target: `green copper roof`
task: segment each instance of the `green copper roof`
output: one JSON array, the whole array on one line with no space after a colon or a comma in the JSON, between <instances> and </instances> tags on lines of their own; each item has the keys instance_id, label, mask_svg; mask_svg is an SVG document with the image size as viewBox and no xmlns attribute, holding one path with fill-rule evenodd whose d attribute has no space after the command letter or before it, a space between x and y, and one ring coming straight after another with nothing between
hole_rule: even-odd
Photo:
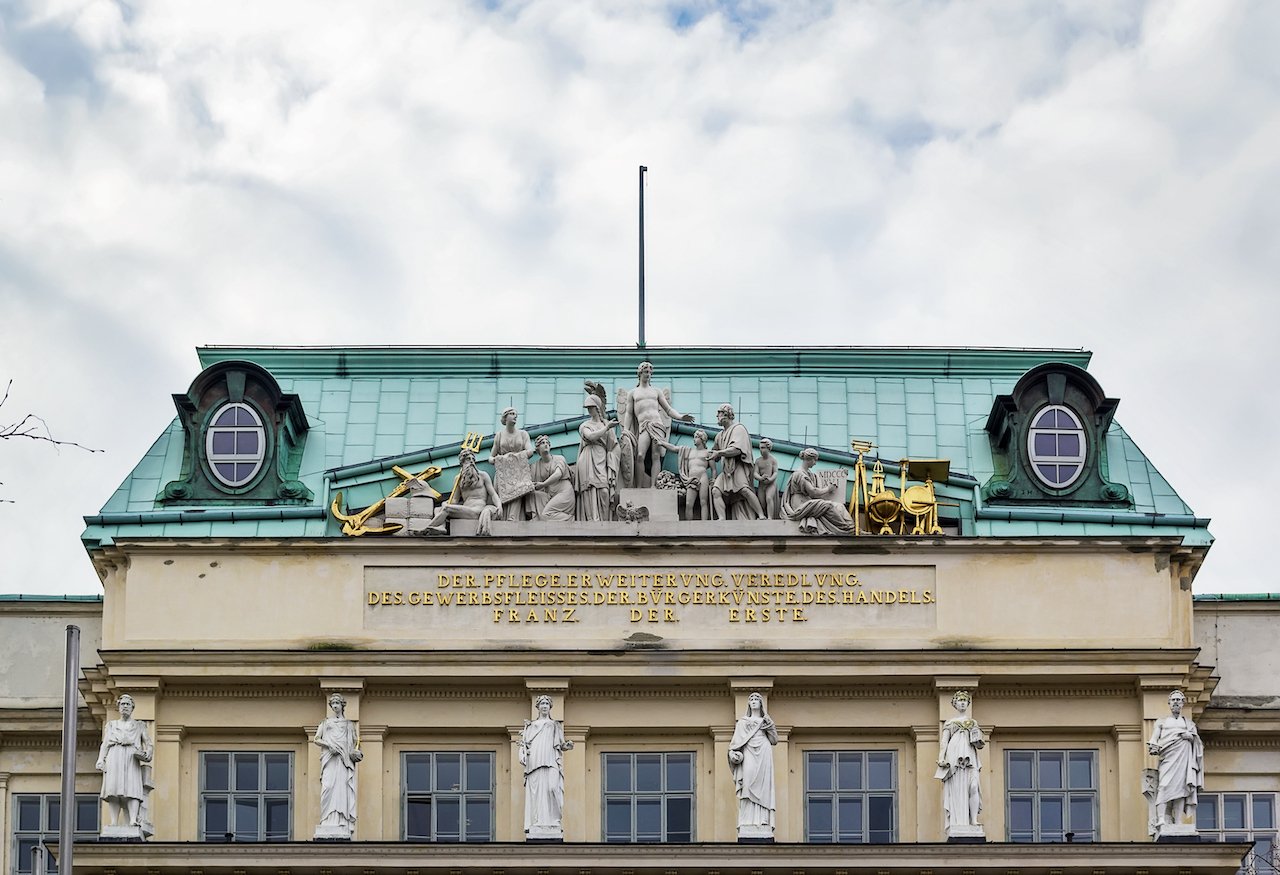
<instances>
[{"instance_id":1,"label":"green copper roof","mask_svg":"<svg viewBox=\"0 0 1280 875\"><path fill-rule=\"evenodd\" d=\"M1135 503L1131 513L1056 510L1045 516L981 508L973 487L994 472L985 424L995 396L1010 391L1023 372L1049 361L1087 367L1091 354L1080 350L893 348L572 348L362 347L270 348L206 347L198 350L201 367L228 360L250 360L270 370L284 391L298 394L310 423L299 477L316 496L312 508L165 509L154 498L181 467L182 431L175 419L90 523L84 537L89 547L115 537L151 536L184 537L217 536L312 537L338 534L326 510L335 490L344 490L350 508L373 502L397 482L390 461L450 460L466 431L494 432L502 408L516 406L526 429L549 423L556 449L572 459L577 443L575 420L583 415L584 379L598 380L609 389L634 385L636 364L646 359L654 363L654 384L671 387L674 407L713 427L716 408L727 400L752 434L847 453L851 436L875 440L882 458L947 458L960 476L945 489L951 498L965 501L966 533L989 536L1072 535L1181 534L1189 543L1208 544L1208 532L1118 423L1108 433L1109 477L1129 488ZM791 461L779 452L784 470Z\"/></svg>"}]
</instances>

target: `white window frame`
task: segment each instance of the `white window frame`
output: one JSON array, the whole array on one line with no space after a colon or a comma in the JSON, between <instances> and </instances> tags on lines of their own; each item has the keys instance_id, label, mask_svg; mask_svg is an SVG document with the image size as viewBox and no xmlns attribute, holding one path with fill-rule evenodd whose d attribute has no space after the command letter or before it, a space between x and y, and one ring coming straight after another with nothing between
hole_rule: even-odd
<instances>
[{"instance_id":1,"label":"white window frame","mask_svg":"<svg viewBox=\"0 0 1280 875\"><path fill-rule=\"evenodd\" d=\"M60 800L60 793L14 793L9 799L12 810L12 840L11 844L12 864L9 871L15 875L20 872L30 873L31 858L29 850L19 854L20 842L34 839L41 843L48 841L56 841L59 837L60 823L49 823L49 802ZM97 837L101 820L100 801L95 794L75 794L75 802L77 810L75 841L91 840ZM38 830L21 830L19 821L21 801L33 798L39 799L40 811L40 823ZM90 828L82 829L79 820L79 805L83 802L92 803L96 821ZM46 854L46 873L57 873L57 867L51 854Z\"/></svg>"},{"instance_id":2,"label":"white window frame","mask_svg":"<svg viewBox=\"0 0 1280 875\"><path fill-rule=\"evenodd\" d=\"M1260 791L1235 791L1205 792L1198 793L1197 816L1197 829L1202 841L1215 842L1256 842L1263 839L1270 841L1270 850L1259 853L1256 848L1247 860L1253 867L1247 870L1258 875L1272 875L1280 870L1280 846L1277 842L1280 826L1280 794ZM1228 828L1223 824L1226 797L1242 797L1244 801L1245 828ZM1271 803L1271 826L1258 828L1255 823L1255 798L1268 797ZM1201 827L1200 823L1204 810L1214 808L1216 825L1212 828ZM1247 871L1242 867L1241 872Z\"/></svg>"},{"instance_id":3,"label":"white window frame","mask_svg":"<svg viewBox=\"0 0 1280 875\"><path fill-rule=\"evenodd\" d=\"M497 754L491 750L417 750L401 750L401 823L400 836L402 841L451 843L456 842L487 842L495 840L496 820L496 786ZM410 801L429 798L431 803L431 825L429 838L409 837L408 808ZM438 800L456 798L459 803L459 837L439 838L437 827ZM459 756L459 774L461 782L456 790L436 789L436 772L438 756ZM487 801L489 827L487 835L480 837L467 831L467 802L483 797ZM488 788L484 790L467 787L467 756L484 756L488 758L489 766ZM411 757L428 757L428 789L411 791L408 780L408 767Z\"/></svg>"},{"instance_id":4,"label":"white window frame","mask_svg":"<svg viewBox=\"0 0 1280 875\"><path fill-rule=\"evenodd\" d=\"M198 841L214 843L227 842L226 833L235 834L235 797L253 797L257 800L258 824L253 838L235 837L230 841L292 841L295 797L295 758L292 750L251 750L217 749L198 751L199 783L198 787L199 801L197 817ZM266 817L266 802L268 798L274 799L287 798L289 831L286 836L267 838ZM235 788L236 756L257 756L259 771L259 787L254 790L239 790ZM289 778L287 790L266 789L266 760L267 755L287 756ZM206 806L210 799L227 800L227 831L216 836L206 836ZM207 758L213 756L228 756L228 787L224 790L208 790L206 771Z\"/></svg>"},{"instance_id":5,"label":"white window frame","mask_svg":"<svg viewBox=\"0 0 1280 875\"><path fill-rule=\"evenodd\" d=\"M266 441L267 435L262 416L251 406L243 402L229 402L219 407L211 417L206 428L205 441L206 458L210 472L217 482L231 489L240 489L251 483L261 472L266 454ZM215 453L214 448L215 435L230 434L234 436L252 432L257 435L257 452L252 454L236 453ZM229 410L245 410L254 422L252 426L239 425L221 426L215 424ZM226 478L218 470L218 463L253 464L249 475L243 478Z\"/></svg>"},{"instance_id":6,"label":"white window frame","mask_svg":"<svg viewBox=\"0 0 1280 875\"><path fill-rule=\"evenodd\" d=\"M1021 841L1039 842L1050 841L1066 841L1066 833L1074 833L1073 842L1100 842L1101 819L1101 751L1096 748L1019 747L1004 749L1006 840L1010 842ZM1043 839L1041 827L1041 802L1049 798L1061 798L1063 805L1063 826L1061 839ZM1015 839L1012 812L1013 797L1032 797L1033 837ZM1040 757L1045 755L1063 754L1063 786L1059 788L1044 788L1040 786L1039 769ZM1092 799L1092 837L1082 836L1080 828L1071 829L1071 797L1087 797ZM1030 789L1011 787L1012 755L1032 753L1032 785ZM1070 774L1071 755L1090 754L1091 764L1090 788L1072 788Z\"/></svg>"},{"instance_id":7,"label":"white window frame","mask_svg":"<svg viewBox=\"0 0 1280 875\"><path fill-rule=\"evenodd\" d=\"M697 842L697 751L692 748L666 751L644 750L627 750L601 751L600 757L601 781L601 841L610 844L644 843L685 844ZM661 831L659 839L637 839L636 804L641 799L649 800L660 799L660 816ZM631 815L631 836L628 840L610 839L608 831L608 802L629 799ZM689 799L690 827L688 840L668 838L667 805L672 799ZM639 790L635 787L636 759L640 756L660 756L660 770L662 778L662 787L659 791ZM690 764L690 785L688 790L674 790L667 788L667 758L671 756L688 756ZM627 791L608 790L608 758L612 757L630 757L631 779L631 789Z\"/></svg>"},{"instance_id":8,"label":"white window frame","mask_svg":"<svg viewBox=\"0 0 1280 875\"><path fill-rule=\"evenodd\" d=\"M1037 410L1030 420L1031 426L1028 431L1027 442L1027 451L1032 473L1038 481L1053 490L1063 490L1069 488L1083 476L1088 452L1088 438L1081 418L1074 410L1063 405L1047 405ZM1035 442L1038 435L1076 435L1079 440L1079 453L1071 456L1054 455L1050 456L1040 456L1035 449ZM1038 467L1042 465L1076 465L1076 471L1070 478L1062 482L1052 482L1041 473ZM1063 412L1076 424L1076 428L1044 428L1035 426L1047 412Z\"/></svg>"}]
</instances>

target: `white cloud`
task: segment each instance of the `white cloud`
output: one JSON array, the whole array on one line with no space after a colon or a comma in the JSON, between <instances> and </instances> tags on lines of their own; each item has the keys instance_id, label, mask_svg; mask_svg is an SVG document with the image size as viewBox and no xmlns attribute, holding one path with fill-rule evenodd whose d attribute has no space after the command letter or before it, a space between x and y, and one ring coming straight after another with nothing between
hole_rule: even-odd
<instances>
[{"instance_id":1,"label":"white cloud","mask_svg":"<svg viewBox=\"0 0 1280 875\"><path fill-rule=\"evenodd\" d=\"M5 329L0 374L17 378L14 406L43 413L58 432L110 451L105 457L5 448L3 526L14 544L1 590L91 591L96 584L76 542L79 514L96 510L171 416L167 398L195 376L193 345L222 343L630 343L634 338L636 164L649 164L649 340L654 343L902 343L1088 346L1105 389L1123 399L1118 417L1220 538L1201 577L1201 589L1272 589L1255 503L1229 497L1221 467L1245 467L1228 488L1263 495L1280 486L1266 462L1278 422L1262 381L1280 362L1274 341L1280 145L1280 7L1262 2L1032 3L687 4L686 15L664 3L352 4L257 3L177 4L62 0L0 13L0 304Z\"/></svg>"}]
</instances>

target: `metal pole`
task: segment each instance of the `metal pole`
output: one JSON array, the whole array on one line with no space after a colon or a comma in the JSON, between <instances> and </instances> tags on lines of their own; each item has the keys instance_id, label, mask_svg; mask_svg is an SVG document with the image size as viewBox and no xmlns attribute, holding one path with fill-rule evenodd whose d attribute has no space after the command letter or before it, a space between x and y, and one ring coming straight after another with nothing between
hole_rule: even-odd
<instances>
[{"instance_id":1,"label":"metal pole","mask_svg":"<svg viewBox=\"0 0 1280 875\"><path fill-rule=\"evenodd\" d=\"M645 255L644 233L645 229L644 212L644 199L646 166L640 165L639 170L639 320L639 348L645 348Z\"/></svg>"},{"instance_id":2,"label":"metal pole","mask_svg":"<svg viewBox=\"0 0 1280 875\"><path fill-rule=\"evenodd\" d=\"M74 830L76 810L75 788L77 735L79 661L80 653L80 630L78 626L68 624L66 646L66 669L64 691L62 770L58 866L60 875L73 875Z\"/></svg>"}]
</instances>

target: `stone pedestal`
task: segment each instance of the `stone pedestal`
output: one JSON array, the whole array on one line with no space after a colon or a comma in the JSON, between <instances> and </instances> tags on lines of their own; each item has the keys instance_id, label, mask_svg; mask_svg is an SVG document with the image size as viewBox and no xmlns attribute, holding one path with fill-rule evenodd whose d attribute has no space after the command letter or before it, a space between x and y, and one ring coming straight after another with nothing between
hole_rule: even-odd
<instances>
[{"instance_id":1,"label":"stone pedestal","mask_svg":"<svg viewBox=\"0 0 1280 875\"><path fill-rule=\"evenodd\" d=\"M561 826L539 826L535 825L528 830L525 837L528 842L559 843L563 843L563 830Z\"/></svg>"},{"instance_id":2,"label":"stone pedestal","mask_svg":"<svg viewBox=\"0 0 1280 875\"><path fill-rule=\"evenodd\" d=\"M316 828L314 836L314 840L319 841L350 841L352 837L350 828L346 825L327 826L321 825Z\"/></svg>"},{"instance_id":3,"label":"stone pedestal","mask_svg":"<svg viewBox=\"0 0 1280 875\"><path fill-rule=\"evenodd\" d=\"M101 827L100 840L105 841L118 841L122 842L135 841L141 842L144 837L142 826L121 826L110 825Z\"/></svg>"},{"instance_id":4,"label":"stone pedestal","mask_svg":"<svg viewBox=\"0 0 1280 875\"><path fill-rule=\"evenodd\" d=\"M739 825L737 829L739 843L774 843L774 832L772 827L765 825Z\"/></svg>"},{"instance_id":5,"label":"stone pedestal","mask_svg":"<svg viewBox=\"0 0 1280 875\"><path fill-rule=\"evenodd\" d=\"M1156 839L1157 843L1198 843L1201 839L1194 824L1184 823L1180 824L1159 824Z\"/></svg>"},{"instance_id":6,"label":"stone pedestal","mask_svg":"<svg viewBox=\"0 0 1280 875\"><path fill-rule=\"evenodd\" d=\"M986 843L984 826L977 824L971 825L964 825L948 826L946 830L948 843Z\"/></svg>"}]
</instances>

